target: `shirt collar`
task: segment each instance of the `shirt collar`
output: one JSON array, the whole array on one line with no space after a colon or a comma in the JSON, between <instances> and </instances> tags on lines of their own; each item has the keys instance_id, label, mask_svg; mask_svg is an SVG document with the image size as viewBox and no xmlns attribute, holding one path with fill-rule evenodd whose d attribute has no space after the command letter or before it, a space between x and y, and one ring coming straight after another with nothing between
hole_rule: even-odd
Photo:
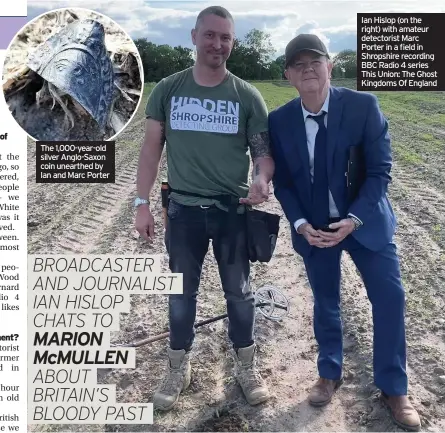
<instances>
[{"instance_id":1,"label":"shirt collar","mask_svg":"<svg viewBox=\"0 0 445 433\"><path fill-rule=\"evenodd\" d=\"M328 113L329 100L330 96L330 92L328 91L326 98L323 105L321 109L318 113L312 113L306 110L303 104L302 100L301 99L301 104L304 120L306 120L308 115L318 115L322 113L323 111L327 113Z\"/></svg>"}]
</instances>

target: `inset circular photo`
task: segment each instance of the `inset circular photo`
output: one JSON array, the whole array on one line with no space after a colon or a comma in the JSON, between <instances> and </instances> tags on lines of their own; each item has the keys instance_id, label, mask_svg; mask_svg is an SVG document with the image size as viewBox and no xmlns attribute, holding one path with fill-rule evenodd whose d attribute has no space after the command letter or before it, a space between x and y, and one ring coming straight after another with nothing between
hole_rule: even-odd
<instances>
[{"instance_id":1,"label":"inset circular photo","mask_svg":"<svg viewBox=\"0 0 445 433\"><path fill-rule=\"evenodd\" d=\"M16 35L7 49L3 69L2 86L5 100L13 117L21 127L33 140L58 141L97 141L114 139L126 126L136 112L142 97L144 77L142 63L136 45L121 27L111 19L97 12L82 8L64 8L50 11L37 17L25 25Z\"/></svg>"}]
</instances>

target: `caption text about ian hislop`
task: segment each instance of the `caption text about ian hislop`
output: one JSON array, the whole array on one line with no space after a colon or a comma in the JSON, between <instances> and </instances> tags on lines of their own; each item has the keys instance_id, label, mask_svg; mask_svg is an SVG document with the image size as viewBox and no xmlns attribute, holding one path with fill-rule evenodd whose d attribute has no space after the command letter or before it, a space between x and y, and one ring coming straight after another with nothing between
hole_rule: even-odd
<instances>
[{"instance_id":1,"label":"caption text about ian hislop","mask_svg":"<svg viewBox=\"0 0 445 433\"><path fill-rule=\"evenodd\" d=\"M28 268L29 281L28 285L29 331L28 347L29 359L28 423L33 424L62 424L71 422L77 424L153 424L153 403L117 403L115 396L115 385L97 385L97 368L135 368L135 349L126 347L111 347L110 333L119 330L119 313L130 313L130 295L162 294L166 295L182 293L182 274L161 273L161 256L55 255L51 256L30 256Z\"/></svg>"},{"instance_id":2,"label":"caption text about ian hislop","mask_svg":"<svg viewBox=\"0 0 445 433\"><path fill-rule=\"evenodd\" d=\"M437 42L443 40L443 28L445 21L445 13L358 13L357 18L357 91L445 91L445 57L441 44Z\"/></svg>"}]
</instances>

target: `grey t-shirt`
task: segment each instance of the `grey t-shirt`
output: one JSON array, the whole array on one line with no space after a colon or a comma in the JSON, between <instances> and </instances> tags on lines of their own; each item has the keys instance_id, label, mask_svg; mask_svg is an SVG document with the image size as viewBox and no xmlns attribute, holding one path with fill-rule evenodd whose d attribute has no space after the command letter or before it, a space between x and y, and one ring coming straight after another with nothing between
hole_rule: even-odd
<instances>
[{"instance_id":1,"label":"grey t-shirt","mask_svg":"<svg viewBox=\"0 0 445 433\"><path fill-rule=\"evenodd\" d=\"M165 123L168 176L169 185L173 188L203 195L212 195L227 194L243 197L247 196L250 160L249 153L248 137L268 130L268 114L267 107L259 91L253 86L229 72L224 81L215 87L200 86L194 80L192 67L161 80L154 88L149 96L146 108L146 116ZM186 205L209 205L214 203L225 208L213 200L180 195L172 193L171 198Z\"/></svg>"}]
</instances>

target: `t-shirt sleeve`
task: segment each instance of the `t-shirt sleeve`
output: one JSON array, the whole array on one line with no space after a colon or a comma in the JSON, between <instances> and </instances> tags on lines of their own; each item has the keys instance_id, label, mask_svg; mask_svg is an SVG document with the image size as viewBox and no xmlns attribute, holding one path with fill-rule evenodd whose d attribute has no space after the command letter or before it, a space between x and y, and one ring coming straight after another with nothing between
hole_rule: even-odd
<instances>
[{"instance_id":1,"label":"t-shirt sleeve","mask_svg":"<svg viewBox=\"0 0 445 433\"><path fill-rule=\"evenodd\" d=\"M153 118L153 119L161 122L165 122L166 117L164 107L164 80L157 83L150 93L146 106L145 111L146 118Z\"/></svg>"},{"instance_id":2,"label":"t-shirt sleeve","mask_svg":"<svg viewBox=\"0 0 445 433\"><path fill-rule=\"evenodd\" d=\"M262 132L268 131L268 110L265 102L259 90L252 86L251 89L251 107L249 115L248 113L247 126L247 137L250 137L255 134Z\"/></svg>"}]
</instances>

